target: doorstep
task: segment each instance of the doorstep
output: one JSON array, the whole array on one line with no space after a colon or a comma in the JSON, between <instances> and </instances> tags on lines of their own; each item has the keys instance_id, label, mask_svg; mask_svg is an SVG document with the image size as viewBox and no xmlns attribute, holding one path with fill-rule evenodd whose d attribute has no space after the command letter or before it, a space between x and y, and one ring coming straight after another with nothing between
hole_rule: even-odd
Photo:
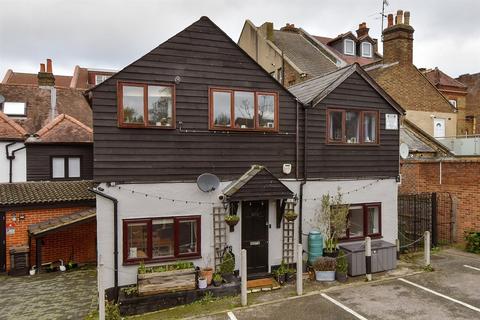
<instances>
[{"instance_id":1,"label":"doorstep","mask_svg":"<svg viewBox=\"0 0 480 320\"><path fill-rule=\"evenodd\" d=\"M262 279L248 280L247 283L247 293L252 293L264 291L269 291L279 289L282 287L280 285L275 279L271 278L260 278Z\"/></svg>"}]
</instances>

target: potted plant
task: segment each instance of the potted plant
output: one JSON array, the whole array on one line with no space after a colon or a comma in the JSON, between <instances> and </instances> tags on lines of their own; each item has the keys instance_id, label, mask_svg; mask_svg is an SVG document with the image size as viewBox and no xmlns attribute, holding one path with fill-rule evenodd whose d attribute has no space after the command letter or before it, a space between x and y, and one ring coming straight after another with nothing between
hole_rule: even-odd
<instances>
[{"instance_id":1,"label":"potted plant","mask_svg":"<svg viewBox=\"0 0 480 320\"><path fill-rule=\"evenodd\" d=\"M207 279L204 277L200 276L198 279L198 287L199 289L203 289L207 288Z\"/></svg>"},{"instance_id":2,"label":"potted plant","mask_svg":"<svg viewBox=\"0 0 480 320\"><path fill-rule=\"evenodd\" d=\"M314 271L315 269L315 276L317 281L335 281L336 260L335 258L327 257L319 257L318 259L314 261L313 266Z\"/></svg>"},{"instance_id":3,"label":"potted plant","mask_svg":"<svg viewBox=\"0 0 480 320\"><path fill-rule=\"evenodd\" d=\"M285 212L284 217L286 220L291 222L295 220L298 216L298 215L293 209L289 209L289 210Z\"/></svg>"},{"instance_id":4,"label":"potted plant","mask_svg":"<svg viewBox=\"0 0 480 320\"><path fill-rule=\"evenodd\" d=\"M235 260L233 254L230 250L226 250L223 255L222 257L222 261L219 268L219 271L221 275L226 282L232 282L234 279L234 274L233 274L235 266Z\"/></svg>"},{"instance_id":5,"label":"potted plant","mask_svg":"<svg viewBox=\"0 0 480 320\"><path fill-rule=\"evenodd\" d=\"M323 252L323 255L329 257L338 257L338 252L337 245L339 239L345 231L348 226L348 220L349 206L344 203L342 194L339 187L336 196L332 196L328 193L322 196L321 209L316 212L314 224L322 233L324 237L325 245Z\"/></svg>"},{"instance_id":6,"label":"potted plant","mask_svg":"<svg viewBox=\"0 0 480 320\"><path fill-rule=\"evenodd\" d=\"M338 257L336 261L336 277L337 281L341 282L345 282L347 281L348 263L345 253L341 250Z\"/></svg>"},{"instance_id":7,"label":"potted plant","mask_svg":"<svg viewBox=\"0 0 480 320\"><path fill-rule=\"evenodd\" d=\"M203 267L205 268L201 268L200 272L200 276L205 278L207 280L207 284L210 285L211 285L212 280L213 276L213 268L209 267Z\"/></svg>"},{"instance_id":8,"label":"potted plant","mask_svg":"<svg viewBox=\"0 0 480 320\"><path fill-rule=\"evenodd\" d=\"M214 273L213 276L213 283L215 287L218 287L222 285L223 279L220 273Z\"/></svg>"},{"instance_id":9,"label":"potted plant","mask_svg":"<svg viewBox=\"0 0 480 320\"><path fill-rule=\"evenodd\" d=\"M235 226L239 222L240 218L238 215L232 215L230 214L225 216L225 222L231 227Z\"/></svg>"},{"instance_id":10,"label":"potted plant","mask_svg":"<svg viewBox=\"0 0 480 320\"><path fill-rule=\"evenodd\" d=\"M273 272L275 278L280 285L283 285L287 280L288 269L283 260L282 259L281 265Z\"/></svg>"}]
</instances>

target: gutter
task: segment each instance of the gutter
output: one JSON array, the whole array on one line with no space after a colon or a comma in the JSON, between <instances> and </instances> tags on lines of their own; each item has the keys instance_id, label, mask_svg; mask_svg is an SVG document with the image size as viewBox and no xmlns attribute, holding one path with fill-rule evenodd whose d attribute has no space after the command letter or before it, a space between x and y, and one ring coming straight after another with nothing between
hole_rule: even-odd
<instances>
[{"instance_id":1,"label":"gutter","mask_svg":"<svg viewBox=\"0 0 480 320\"><path fill-rule=\"evenodd\" d=\"M100 196L113 202L114 228L114 298L116 302L118 299L118 199L115 198L107 194L103 193L104 189L100 188L95 189L90 187L88 190Z\"/></svg>"},{"instance_id":2,"label":"gutter","mask_svg":"<svg viewBox=\"0 0 480 320\"><path fill-rule=\"evenodd\" d=\"M11 156L9 153L9 147L17 143L18 142L13 142L11 143L10 143L5 146L6 152L6 157L8 161L9 159L9 183L12 183L13 181L13 161L15 158L15 152L19 151L26 148L25 144L23 147L21 147L16 149L11 152Z\"/></svg>"}]
</instances>

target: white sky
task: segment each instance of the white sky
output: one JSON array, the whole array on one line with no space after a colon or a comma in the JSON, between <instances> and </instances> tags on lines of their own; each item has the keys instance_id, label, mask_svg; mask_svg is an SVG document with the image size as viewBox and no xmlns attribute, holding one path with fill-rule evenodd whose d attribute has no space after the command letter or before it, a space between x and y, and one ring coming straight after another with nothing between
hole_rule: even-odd
<instances>
[{"instance_id":1,"label":"white sky","mask_svg":"<svg viewBox=\"0 0 480 320\"><path fill-rule=\"evenodd\" d=\"M380 15L382 0L277 0L273 1L249 0L33 0L0 0L0 74L2 78L8 68L21 72L37 72L39 64L47 58L54 59L54 73L72 75L75 65L98 68L119 69L138 58L203 16L208 16L236 42L245 19L250 19L256 26L266 21L272 21L277 29L289 22L301 27L311 34L332 37L344 32L356 30L360 22L365 21L370 28L370 35L380 39ZM455 77L461 74L480 72L480 24L477 19L480 11L480 0L389 0L388 13L401 9L411 11L411 24L415 28L414 41L414 63L419 67L438 67Z\"/></svg>"}]
</instances>

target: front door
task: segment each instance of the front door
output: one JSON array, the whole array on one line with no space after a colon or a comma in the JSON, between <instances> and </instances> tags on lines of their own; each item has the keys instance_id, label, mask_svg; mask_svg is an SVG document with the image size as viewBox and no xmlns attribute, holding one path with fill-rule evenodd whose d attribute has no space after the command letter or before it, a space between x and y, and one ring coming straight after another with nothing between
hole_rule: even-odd
<instances>
[{"instance_id":1,"label":"front door","mask_svg":"<svg viewBox=\"0 0 480 320\"><path fill-rule=\"evenodd\" d=\"M242 223L242 249L246 249L247 253L247 272L248 276L256 275L268 272L268 201L242 201L242 215L241 219Z\"/></svg>"},{"instance_id":2,"label":"front door","mask_svg":"<svg viewBox=\"0 0 480 320\"><path fill-rule=\"evenodd\" d=\"M4 212L0 212L0 272L5 272L6 270L6 217Z\"/></svg>"}]
</instances>

